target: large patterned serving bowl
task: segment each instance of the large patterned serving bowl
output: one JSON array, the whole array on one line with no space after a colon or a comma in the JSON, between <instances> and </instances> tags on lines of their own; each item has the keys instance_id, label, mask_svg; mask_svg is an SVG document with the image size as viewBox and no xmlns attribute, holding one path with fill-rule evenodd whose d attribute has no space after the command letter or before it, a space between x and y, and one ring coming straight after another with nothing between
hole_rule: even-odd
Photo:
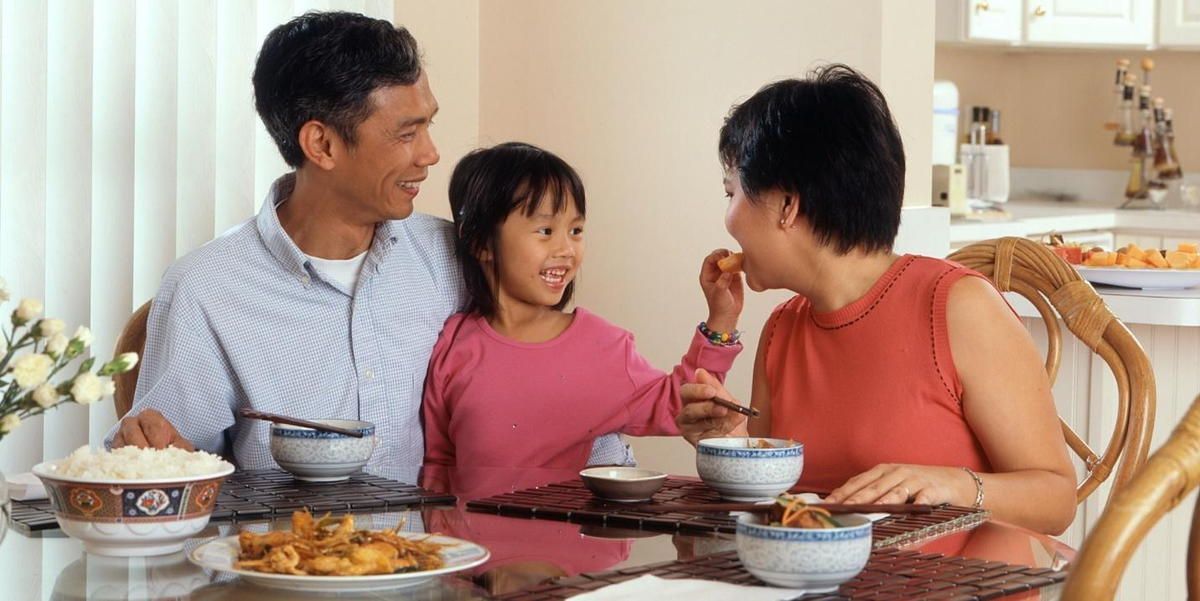
<instances>
[{"instance_id":1,"label":"large patterned serving bowl","mask_svg":"<svg viewBox=\"0 0 1200 601\"><path fill-rule=\"evenodd\" d=\"M201 476L128 480L109 479L105 480L70 477L62 473L62 460L37 464L32 470L43 482L59 525L66 534L82 541L86 551L93 554L113 556L140 556L163 555L181 551L185 540L195 535L207 525L215 505L221 484L235 469L232 464L225 463L220 471Z\"/></svg>"},{"instance_id":2,"label":"large patterned serving bowl","mask_svg":"<svg viewBox=\"0 0 1200 601\"><path fill-rule=\"evenodd\" d=\"M363 437L354 437L332 432L319 431L303 427L276 423L272 425L270 433L270 450L273 458L279 466L300 480L315 482L333 482L345 480L362 469L370 461L376 442L374 424L365 421L333 419L318 419L311 421L361 433Z\"/></svg>"},{"instance_id":3,"label":"large patterned serving bowl","mask_svg":"<svg viewBox=\"0 0 1200 601\"><path fill-rule=\"evenodd\" d=\"M796 528L765 525L760 514L742 514L737 522L736 542L739 559L748 571L763 581L773 585L789 588L803 588L809 593L830 592L862 571L868 560L872 547L872 522L865 516L853 514L835 516L843 528L817 529Z\"/></svg>"},{"instance_id":4,"label":"large patterned serving bowl","mask_svg":"<svg viewBox=\"0 0 1200 601\"><path fill-rule=\"evenodd\" d=\"M794 441L772 438L750 437L707 438L699 442L697 448L697 472L701 479L725 498L736 501L754 501L772 498L790 489L799 480L803 467L803 445Z\"/></svg>"}]
</instances>

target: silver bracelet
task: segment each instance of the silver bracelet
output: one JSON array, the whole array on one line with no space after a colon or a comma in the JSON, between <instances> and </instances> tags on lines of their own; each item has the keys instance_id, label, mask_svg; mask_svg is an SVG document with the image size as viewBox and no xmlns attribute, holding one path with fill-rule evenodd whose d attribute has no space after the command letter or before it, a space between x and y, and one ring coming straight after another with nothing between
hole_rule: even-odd
<instances>
[{"instance_id":1,"label":"silver bracelet","mask_svg":"<svg viewBox=\"0 0 1200 601\"><path fill-rule=\"evenodd\" d=\"M966 466L962 466L961 469L965 471L973 480L976 486L976 496L972 507L977 509L982 507L984 499L984 489L982 480L976 472Z\"/></svg>"}]
</instances>

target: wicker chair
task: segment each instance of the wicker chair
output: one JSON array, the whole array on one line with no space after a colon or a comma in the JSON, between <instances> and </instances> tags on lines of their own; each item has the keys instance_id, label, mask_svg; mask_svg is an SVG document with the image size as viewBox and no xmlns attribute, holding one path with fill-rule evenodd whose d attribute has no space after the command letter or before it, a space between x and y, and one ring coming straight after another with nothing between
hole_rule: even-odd
<instances>
[{"instance_id":1,"label":"wicker chair","mask_svg":"<svg viewBox=\"0 0 1200 601\"><path fill-rule=\"evenodd\" d=\"M1156 389L1152 367L1144 350L1126 326L1115 317L1089 283L1082 279L1074 269L1044 245L1027 239L1009 237L972 244L951 254L948 258L988 276L1000 290L1016 292L1030 301L1039 312L1047 328L1048 348L1045 366L1051 382L1055 382L1061 357L1062 337L1058 321L1059 315L1074 335L1105 361L1115 376L1119 403L1115 428L1103 453L1099 455L1060 418L1067 443L1086 465L1086 476L1077 488L1077 502L1082 502L1117 468L1111 495L1127 482L1146 460L1154 424Z\"/></svg>"},{"instance_id":2,"label":"wicker chair","mask_svg":"<svg viewBox=\"0 0 1200 601\"><path fill-rule=\"evenodd\" d=\"M141 355L145 346L147 321L152 301L148 301L135 311L125 325L115 345L114 354L118 355L125 352L135 352ZM115 386L114 405L118 420L122 419L132 406L141 363L140 361L132 370L112 377Z\"/></svg>"},{"instance_id":3,"label":"wicker chair","mask_svg":"<svg viewBox=\"0 0 1200 601\"><path fill-rule=\"evenodd\" d=\"M1073 601L1113 599L1123 573L1137 546L1157 521L1181 502L1184 497L1200 485L1200 397L1197 397L1166 443L1159 448L1132 480L1111 498L1099 520L1084 542L1071 568L1063 599ZM1189 599L1200 599L1200 498L1193 513L1187 556L1187 587Z\"/></svg>"}]
</instances>

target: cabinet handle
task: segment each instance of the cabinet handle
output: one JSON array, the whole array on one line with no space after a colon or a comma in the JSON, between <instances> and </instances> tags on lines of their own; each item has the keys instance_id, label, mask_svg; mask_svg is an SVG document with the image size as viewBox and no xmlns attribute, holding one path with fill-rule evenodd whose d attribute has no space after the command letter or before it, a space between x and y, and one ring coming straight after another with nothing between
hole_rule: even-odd
<instances>
[{"instance_id":1,"label":"cabinet handle","mask_svg":"<svg viewBox=\"0 0 1200 601\"><path fill-rule=\"evenodd\" d=\"M988 11L990 7L989 3L985 1L980 1L975 4L976 13Z\"/></svg>"},{"instance_id":2,"label":"cabinet handle","mask_svg":"<svg viewBox=\"0 0 1200 601\"><path fill-rule=\"evenodd\" d=\"M1033 13L1035 17L1042 17L1046 15L1046 11L1044 7L1040 5L1037 5Z\"/></svg>"}]
</instances>

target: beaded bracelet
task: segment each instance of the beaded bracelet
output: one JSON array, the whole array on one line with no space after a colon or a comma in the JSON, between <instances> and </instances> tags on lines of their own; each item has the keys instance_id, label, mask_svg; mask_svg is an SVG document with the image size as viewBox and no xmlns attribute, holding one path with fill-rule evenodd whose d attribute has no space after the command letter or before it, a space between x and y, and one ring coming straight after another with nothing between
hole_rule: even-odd
<instances>
[{"instance_id":1,"label":"beaded bracelet","mask_svg":"<svg viewBox=\"0 0 1200 601\"><path fill-rule=\"evenodd\" d=\"M980 477L977 473L968 467L962 466L961 469L968 473L968 474L973 480L976 486L976 497L972 507L977 509L981 508L984 498L984 491L982 479Z\"/></svg>"},{"instance_id":2,"label":"beaded bracelet","mask_svg":"<svg viewBox=\"0 0 1200 601\"><path fill-rule=\"evenodd\" d=\"M706 323L702 321L698 326L699 333L706 338L712 344L722 346L731 346L736 344L740 341L741 332L735 329L731 332L719 332L709 329Z\"/></svg>"}]
</instances>

